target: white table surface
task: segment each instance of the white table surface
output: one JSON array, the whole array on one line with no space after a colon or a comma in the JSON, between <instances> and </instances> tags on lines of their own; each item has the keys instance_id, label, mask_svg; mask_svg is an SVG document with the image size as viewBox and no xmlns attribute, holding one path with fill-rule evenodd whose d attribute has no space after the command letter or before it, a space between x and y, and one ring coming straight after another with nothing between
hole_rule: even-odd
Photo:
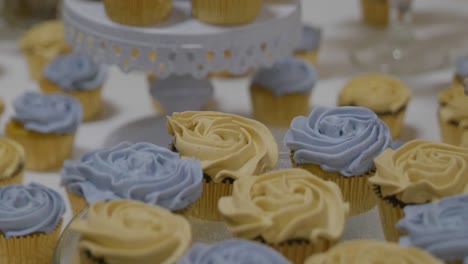
<instances>
[{"instance_id":1,"label":"white table surface","mask_svg":"<svg viewBox=\"0 0 468 264\"><path fill-rule=\"evenodd\" d=\"M74 159L86 152L122 141L150 140L157 131L151 130L151 122L158 119L151 106L144 75L135 73L126 75L113 68L104 89L105 110L99 120L81 125L76 137ZM337 94L348 78L360 72L349 63L347 52L358 42L365 39L362 35L371 32L359 22L359 9L358 0L303 0L304 21L324 27L324 39L320 53L319 68L321 79L313 93L311 105L335 106ZM452 66L445 69L416 76L407 76L402 78L413 91L413 97L407 111L406 124L401 139L408 140L419 138L439 141L439 132L436 118L437 102L437 93L450 83L453 73ZM468 3L463 0L425 0L415 2L416 17L415 22L418 36L428 38L434 45L435 51L441 52L440 47L448 43L454 47L458 47L455 42L463 32L465 26L468 21ZM38 90L38 85L29 79L25 61L17 49L15 39L0 31L0 96L4 98L7 104L6 112L0 117L0 136L12 112L11 101L17 96L27 90ZM248 116L250 115L251 108L248 91L248 79L227 80L217 79L213 80L215 87L215 98L218 103L218 110ZM374 238L381 239L382 235L377 210L349 219L344 238ZM25 182L39 182L57 190L66 197L63 188L59 187L59 171L44 173L26 171ZM66 210L65 223L71 219L71 210ZM274 132L280 138L285 129ZM279 147L285 152L284 145Z\"/></svg>"}]
</instances>

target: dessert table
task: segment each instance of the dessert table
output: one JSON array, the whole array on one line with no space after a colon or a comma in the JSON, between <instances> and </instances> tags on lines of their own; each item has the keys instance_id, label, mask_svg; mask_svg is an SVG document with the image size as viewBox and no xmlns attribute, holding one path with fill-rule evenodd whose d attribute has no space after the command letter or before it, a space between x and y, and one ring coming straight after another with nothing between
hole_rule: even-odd
<instances>
[{"instance_id":1,"label":"dessert table","mask_svg":"<svg viewBox=\"0 0 468 264\"><path fill-rule=\"evenodd\" d=\"M150 141L155 134L167 132L157 130L152 124L161 117L152 107L145 75L141 73L126 74L113 67L103 91L105 105L101 116L95 121L82 124L77 133L73 158L77 159L82 154L102 147L114 145L122 141ZM359 0L302 0L304 21L322 27L324 31L324 38L320 52L319 63L320 80L313 93L311 100L311 106L335 106L338 92L349 78L361 72L349 62L349 51L363 41L369 41L369 35L378 35L380 30L368 28L359 21ZM425 38L434 46L434 52L446 52L449 58L463 53L462 35L468 35L465 26L468 21L468 2L461 0L452 0L448 1L432 0L419 1L415 0L415 25L418 36ZM433 140L439 140L439 132L436 116L438 92L449 85L453 76L453 65L448 63L446 68L439 71L412 76L400 76L413 92L413 97L407 109L406 124L400 139L405 141L417 138ZM0 118L0 135L12 112L11 101L25 90L38 90L38 85L29 79L25 60L17 48L16 40L17 34L6 35L0 32L0 95L6 101L6 111ZM213 82L215 89L216 110L248 116L251 111L248 89L249 78L231 79L215 78ZM345 239L362 238L370 238L383 239L378 213L376 209L366 213L349 219L344 237ZM65 191L59 186L60 172L59 170L46 173L27 171L25 175L25 182L39 182L57 190L66 198ZM271 128L274 134L280 142L287 128ZM66 224L71 220L71 210L67 210L65 217ZM280 152L287 152L284 146L279 143ZM466 50L468 54L468 44Z\"/></svg>"}]
</instances>

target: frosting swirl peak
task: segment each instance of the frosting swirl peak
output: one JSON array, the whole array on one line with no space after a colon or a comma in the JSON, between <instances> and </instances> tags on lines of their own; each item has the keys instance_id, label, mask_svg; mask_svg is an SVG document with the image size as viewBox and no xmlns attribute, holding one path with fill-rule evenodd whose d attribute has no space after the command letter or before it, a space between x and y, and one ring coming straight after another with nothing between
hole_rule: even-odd
<instances>
[{"instance_id":1,"label":"frosting swirl peak","mask_svg":"<svg viewBox=\"0 0 468 264\"><path fill-rule=\"evenodd\" d=\"M387 125L380 120L375 113L366 108L360 107L339 107L333 108L315 107L308 117L301 116L294 118L284 138L284 141L287 147L294 151L294 161L298 164L303 164L307 163L320 165L322 169L326 171L337 172L345 176L355 176L364 174L374 169L374 164L373 159L386 149L390 147L392 143L391 135Z\"/></svg>"}]
</instances>

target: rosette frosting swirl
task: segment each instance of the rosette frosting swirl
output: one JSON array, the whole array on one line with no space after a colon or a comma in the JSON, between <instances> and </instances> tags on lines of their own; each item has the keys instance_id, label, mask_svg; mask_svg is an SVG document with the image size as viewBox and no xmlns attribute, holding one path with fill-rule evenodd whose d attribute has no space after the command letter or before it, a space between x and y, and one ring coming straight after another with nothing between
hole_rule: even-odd
<instances>
[{"instance_id":1,"label":"rosette frosting swirl","mask_svg":"<svg viewBox=\"0 0 468 264\"><path fill-rule=\"evenodd\" d=\"M380 187L381 194L385 197L395 195L403 202L409 204L415 203L419 204L462 193L468 193L468 149L441 143L421 140L415 140L407 143L398 149L394 150L388 149L374 160L377 167L376 175L368 179L371 183Z\"/></svg>"},{"instance_id":2,"label":"rosette frosting swirl","mask_svg":"<svg viewBox=\"0 0 468 264\"><path fill-rule=\"evenodd\" d=\"M260 69L255 75L252 83L260 85L264 88L271 90L274 94L279 95L290 93L306 93L312 90L318 78L318 74L312 65L304 60L292 57L289 57L274 64L272 67Z\"/></svg>"},{"instance_id":3,"label":"rosette frosting swirl","mask_svg":"<svg viewBox=\"0 0 468 264\"><path fill-rule=\"evenodd\" d=\"M305 264L373 264L377 263L386 264L423 264L443 264L443 262L433 257L429 254L417 248L411 247L402 247L394 243L390 243L370 240L356 240L341 243L328 251L329 252L314 255L306 260Z\"/></svg>"},{"instance_id":4,"label":"rosette frosting swirl","mask_svg":"<svg viewBox=\"0 0 468 264\"><path fill-rule=\"evenodd\" d=\"M294 151L294 161L298 164L315 164L320 165L323 170L333 172L338 172L345 176L352 176L361 175L374 169L374 164L373 159L386 149L390 147L392 143L391 135L387 125L378 118L377 115L367 108L359 107L340 107L332 108L316 107L308 117L301 116L294 118L285 136L284 141L287 147Z\"/></svg>"},{"instance_id":5,"label":"rosette frosting swirl","mask_svg":"<svg viewBox=\"0 0 468 264\"><path fill-rule=\"evenodd\" d=\"M61 184L69 191L84 196L89 205L99 200L126 199L138 200L147 203L161 206L171 210L183 209L197 200L201 196L203 175L200 163L197 159L180 159L179 155L165 148L148 143L133 143L124 142L112 148L100 150L83 155L79 161L66 161L62 170Z\"/></svg>"},{"instance_id":6,"label":"rosette frosting swirl","mask_svg":"<svg viewBox=\"0 0 468 264\"><path fill-rule=\"evenodd\" d=\"M0 180L9 178L16 175L23 169L25 160L25 153L23 147L15 141L5 138L0 138Z\"/></svg>"},{"instance_id":7,"label":"rosette frosting swirl","mask_svg":"<svg viewBox=\"0 0 468 264\"><path fill-rule=\"evenodd\" d=\"M42 133L55 133L59 134L70 133L74 133L77 129L82 119L82 109L80 103L72 97L60 94L54 94L44 95L33 92L27 92L14 100L14 108L15 112L13 119L21 123L26 129Z\"/></svg>"},{"instance_id":8,"label":"rosette frosting swirl","mask_svg":"<svg viewBox=\"0 0 468 264\"><path fill-rule=\"evenodd\" d=\"M236 236L249 239L262 238L268 243L274 244L296 239L303 239L316 242L318 239L337 240L343 232L349 207L343 200L341 192L335 183L323 180L305 170L299 169L285 169L271 172L254 177L244 177L234 182L234 187L232 196L220 198L218 205L219 210L224 217L229 230Z\"/></svg>"},{"instance_id":9,"label":"rosette frosting swirl","mask_svg":"<svg viewBox=\"0 0 468 264\"><path fill-rule=\"evenodd\" d=\"M168 132L174 136L173 143L178 152L185 157L194 157L200 160L204 173L211 177L215 182L222 182L225 178L236 179L246 175L256 175L261 173L266 169L274 168L278 160L278 148L275 140L273 136L266 126L257 121L232 114L228 114L216 112L193 111L189 112L174 113L171 117L168 117L167 126Z\"/></svg>"},{"instance_id":10,"label":"rosette frosting swirl","mask_svg":"<svg viewBox=\"0 0 468 264\"><path fill-rule=\"evenodd\" d=\"M81 234L81 238L78 244L78 248L83 251L88 252L95 258L102 259L108 264L125 263L152 264L156 263L165 264L173 264L184 253L191 243L191 232L189 223L186 219L160 207L145 204L140 202L127 200L115 200L107 202L98 202L90 206L86 220L82 219L72 222L70 229Z\"/></svg>"},{"instance_id":11,"label":"rosette frosting swirl","mask_svg":"<svg viewBox=\"0 0 468 264\"><path fill-rule=\"evenodd\" d=\"M420 205L408 206L404 207L405 217L398 222L397 227L408 235L400 238L400 244L407 246L413 246L421 248L435 256L446 261L459 261L466 258L468 261L468 195L464 194L443 199L437 202Z\"/></svg>"},{"instance_id":12,"label":"rosette frosting swirl","mask_svg":"<svg viewBox=\"0 0 468 264\"><path fill-rule=\"evenodd\" d=\"M23 236L43 232L47 233L53 231L59 222L65 210L65 205L60 194L53 190L39 184L33 183L28 185L18 185L14 184L0 187L0 232L7 238L18 236Z\"/></svg>"},{"instance_id":13,"label":"rosette frosting swirl","mask_svg":"<svg viewBox=\"0 0 468 264\"><path fill-rule=\"evenodd\" d=\"M189 250L177 263L180 264L201 264L212 263L235 264L253 263L258 264L287 264L291 263L281 255L271 248L259 243L246 240L236 239L230 239L219 243L210 245L211 244L195 243Z\"/></svg>"},{"instance_id":14,"label":"rosette frosting swirl","mask_svg":"<svg viewBox=\"0 0 468 264\"><path fill-rule=\"evenodd\" d=\"M96 64L91 58L86 55L73 53L56 57L53 61L48 64L44 72L45 78L66 91L71 91L92 90L101 87L107 76L107 72L105 68Z\"/></svg>"},{"instance_id":15,"label":"rosette frosting swirl","mask_svg":"<svg viewBox=\"0 0 468 264\"><path fill-rule=\"evenodd\" d=\"M349 81L342 90L339 95L339 105L354 105L366 107L378 113L391 112L396 112L406 105L410 99L411 95L409 90L400 80L384 74L367 74L355 78Z\"/></svg>"}]
</instances>

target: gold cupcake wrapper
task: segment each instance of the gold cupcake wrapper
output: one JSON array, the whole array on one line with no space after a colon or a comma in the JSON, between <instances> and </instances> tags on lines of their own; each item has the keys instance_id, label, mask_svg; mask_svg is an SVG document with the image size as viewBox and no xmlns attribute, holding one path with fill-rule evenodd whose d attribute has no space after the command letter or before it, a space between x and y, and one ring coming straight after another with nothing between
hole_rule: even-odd
<instances>
[{"instance_id":1,"label":"gold cupcake wrapper","mask_svg":"<svg viewBox=\"0 0 468 264\"><path fill-rule=\"evenodd\" d=\"M106 13L110 19L118 23L127 25L142 26L150 25L159 23L166 19L170 15L172 7L172 0L131 0L133 1L125 0L103 0Z\"/></svg>"},{"instance_id":2,"label":"gold cupcake wrapper","mask_svg":"<svg viewBox=\"0 0 468 264\"><path fill-rule=\"evenodd\" d=\"M44 171L58 168L63 165L63 161L70 157L72 153L75 134L66 134L62 135L50 134L44 134L24 129L22 125L15 121L11 121L6 125L5 133L7 137L16 141L24 147L26 158L26 168L29 169L39 171Z\"/></svg>"},{"instance_id":3,"label":"gold cupcake wrapper","mask_svg":"<svg viewBox=\"0 0 468 264\"><path fill-rule=\"evenodd\" d=\"M77 91L69 92L65 91L54 84L48 80L44 77L41 77L40 82L40 87L43 93L62 93L73 97L79 101L82 107L83 111L83 121L89 121L95 119L99 113L101 109L102 102L101 97L102 86L96 88L91 90Z\"/></svg>"},{"instance_id":4,"label":"gold cupcake wrapper","mask_svg":"<svg viewBox=\"0 0 468 264\"><path fill-rule=\"evenodd\" d=\"M21 171L20 171L11 177L4 179L0 179L0 186L7 186L13 184L22 184L23 180L24 171L21 168Z\"/></svg>"},{"instance_id":5,"label":"gold cupcake wrapper","mask_svg":"<svg viewBox=\"0 0 468 264\"><path fill-rule=\"evenodd\" d=\"M265 242L260 239L255 240L269 246L281 254L288 259L294 264L303 264L306 259L311 255L325 252L337 242L326 240L321 238L313 242L309 242L304 240L296 241L293 240L278 244L270 244Z\"/></svg>"},{"instance_id":6,"label":"gold cupcake wrapper","mask_svg":"<svg viewBox=\"0 0 468 264\"><path fill-rule=\"evenodd\" d=\"M440 130L441 138L442 142L453 145L460 146L461 145L464 132L468 130L457 125L443 120L442 119L439 113L438 115L438 119Z\"/></svg>"},{"instance_id":7,"label":"gold cupcake wrapper","mask_svg":"<svg viewBox=\"0 0 468 264\"><path fill-rule=\"evenodd\" d=\"M382 227L383 232L387 241L393 242L397 242L402 234L396 227L397 222L404 217L404 212L402 208L398 206L394 205L387 201L379 197L377 204L378 204L379 211Z\"/></svg>"},{"instance_id":8,"label":"gold cupcake wrapper","mask_svg":"<svg viewBox=\"0 0 468 264\"><path fill-rule=\"evenodd\" d=\"M80 212L85 208L89 206L88 205L86 200L84 197L77 194L71 192L67 190L67 195L72 209L73 215L74 216L78 214Z\"/></svg>"},{"instance_id":9,"label":"gold cupcake wrapper","mask_svg":"<svg viewBox=\"0 0 468 264\"><path fill-rule=\"evenodd\" d=\"M384 26L388 24L389 14L389 0L361 0L361 8L362 16L364 23L371 25Z\"/></svg>"},{"instance_id":10,"label":"gold cupcake wrapper","mask_svg":"<svg viewBox=\"0 0 468 264\"><path fill-rule=\"evenodd\" d=\"M250 88L254 119L268 125L281 126L288 126L294 117L301 115L308 115L310 111L309 106L309 100L312 93L291 93L279 96L276 95L269 90L257 84L252 84L251 88Z\"/></svg>"},{"instance_id":11,"label":"gold cupcake wrapper","mask_svg":"<svg viewBox=\"0 0 468 264\"><path fill-rule=\"evenodd\" d=\"M377 200L373 192L368 183L368 179L374 175L374 172L370 172L366 174L362 175L349 177L343 176L339 173L327 172L321 169L320 165L310 164L295 164L292 151L291 158L292 166L304 169L321 178L336 183L339 187L345 201L349 202L350 206L350 210L349 215L352 216L367 212L376 206Z\"/></svg>"},{"instance_id":12,"label":"gold cupcake wrapper","mask_svg":"<svg viewBox=\"0 0 468 264\"><path fill-rule=\"evenodd\" d=\"M0 263L5 264L47 264L52 262L52 258L55 247L61 231L62 219L51 233L38 233L25 236L6 238L0 234Z\"/></svg>"},{"instance_id":13,"label":"gold cupcake wrapper","mask_svg":"<svg viewBox=\"0 0 468 264\"><path fill-rule=\"evenodd\" d=\"M377 113L378 117L385 123L386 123L390 130L391 134L394 139L399 137L403 128L404 124L404 119L406 114L406 110L401 110L403 111L398 111L397 113L389 115L390 114L381 115Z\"/></svg>"},{"instance_id":14,"label":"gold cupcake wrapper","mask_svg":"<svg viewBox=\"0 0 468 264\"><path fill-rule=\"evenodd\" d=\"M233 183L222 183L206 182L206 180L203 180L203 192L200 198L194 203L186 209L182 210L182 214L204 220L213 221L222 221L223 218L218 210L218 201L221 197L228 196L232 194L233 187Z\"/></svg>"},{"instance_id":15,"label":"gold cupcake wrapper","mask_svg":"<svg viewBox=\"0 0 468 264\"><path fill-rule=\"evenodd\" d=\"M254 20L260 12L262 5L262 0L192 0L192 15L202 21L207 23L214 24L231 25L248 23Z\"/></svg>"},{"instance_id":16,"label":"gold cupcake wrapper","mask_svg":"<svg viewBox=\"0 0 468 264\"><path fill-rule=\"evenodd\" d=\"M294 54L295 57L302 59L316 66L318 65L317 61L318 57L318 50L315 50L311 51L296 51Z\"/></svg>"}]
</instances>

